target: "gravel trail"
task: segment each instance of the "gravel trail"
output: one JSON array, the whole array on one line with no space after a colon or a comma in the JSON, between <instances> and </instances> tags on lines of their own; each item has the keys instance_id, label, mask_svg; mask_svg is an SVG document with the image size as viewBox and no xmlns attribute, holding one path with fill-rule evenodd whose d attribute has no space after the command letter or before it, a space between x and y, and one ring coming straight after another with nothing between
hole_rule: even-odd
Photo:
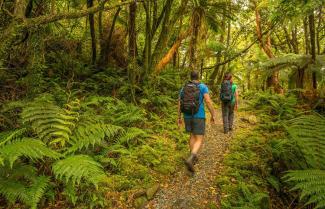
<instances>
[{"instance_id":1,"label":"gravel trail","mask_svg":"<svg viewBox=\"0 0 325 209\"><path fill-rule=\"evenodd\" d=\"M195 166L196 173L193 177L185 168L185 167L171 177L169 182L162 185L160 190L152 201L150 201L146 208L153 209L198 209L219 208L219 197L215 183L215 180L222 165L223 156L227 150L228 143L232 136L223 134L221 115L218 111L216 124L211 126L207 120L207 126L205 140L198 155L199 161Z\"/></svg>"}]
</instances>

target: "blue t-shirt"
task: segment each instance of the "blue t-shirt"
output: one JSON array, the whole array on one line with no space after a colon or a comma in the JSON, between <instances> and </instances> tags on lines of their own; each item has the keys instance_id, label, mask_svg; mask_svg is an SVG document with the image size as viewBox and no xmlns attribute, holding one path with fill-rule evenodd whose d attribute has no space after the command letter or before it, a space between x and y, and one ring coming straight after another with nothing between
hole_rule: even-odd
<instances>
[{"instance_id":1,"label":"blue t-shirt","mask_svg":"<svg viewBox=\"0 0 325 209\"><path fill-rule=\"evenodd\" d=\"M205 84L201 83L199 85L200 91L199 102L200 100L200 105L197 113L193 115L193 118L198 118L205 119L205 115L204 100L204 94L208 94L208 88ZM185 114L184 112L184 118L192 118L192 115L190 114ZM183 93L183 87L180 92L180 98Z\"/></svg>"}]
</instances>

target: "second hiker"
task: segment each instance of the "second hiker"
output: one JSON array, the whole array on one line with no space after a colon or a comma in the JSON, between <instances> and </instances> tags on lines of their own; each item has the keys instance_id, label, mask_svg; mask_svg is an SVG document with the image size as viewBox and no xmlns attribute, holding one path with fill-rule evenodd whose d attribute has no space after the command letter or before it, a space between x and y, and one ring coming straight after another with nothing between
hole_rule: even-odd
<instances>
[{"instance_id":1,"label":"second hiker","mask_svg":"<svg viewBox=\"0 0 325 209\"><path fill-rule=\"evenodd\" d=\"M204 138L205 130L205 119L206 119L204 106L204 102L206 103L209 110L211 114L211 122L214 123L215 119L215 112L213 108L212 101L209 95L209 91L207 86L199 81L199 73L196 71L192 71L190 74L191 81L185 84L181 90L179 95L178 106L178 124L181 125L182 123L181 112L183 112L184 119L186 132L190 133L189 145L190 147L190 154L189 158L185 162L185 163L189 171L194 172L194 165L198 159L197 154L202 144Z\"/></svg>"},{"instance_id":2,"label":"second hiker","mask_svg":"<svg viewBox=\"0 0 325 209\"><path fill-rule=\"evenodd\" d=\"M233 83L231 73L226 73L222 82L220 90L220 98L222 105L222 116L223 120L224 132L226 134L233 130L234 112L234 110L237 110L238 106L238 100L237 85Z\"/></svg>"}]
</instances>

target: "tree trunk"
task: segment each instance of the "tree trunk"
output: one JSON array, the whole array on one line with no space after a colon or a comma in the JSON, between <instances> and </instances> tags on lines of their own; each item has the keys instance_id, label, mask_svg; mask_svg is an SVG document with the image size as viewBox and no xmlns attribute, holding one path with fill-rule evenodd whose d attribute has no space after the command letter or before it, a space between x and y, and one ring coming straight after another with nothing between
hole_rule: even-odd
<instances>
[{"instance_id":1,"label":"tree trunk","mask_svg":"<svg viewBox=\"0 0 325 209\"><path fill-rule=\"evenodd\" d=\"M200 79L204 78L203 77L203 69L204 63L204 59L201 59L200 68Z\"/></svg>"},{"instance_id":2,"label":"tree trunk","mask_svg":"<svg viewBox=\"0 0 325 209\"><path fill-rule=\"evenodd\" d=\"M316 53L315 36L315 27L314 12L313 12L309 15L308 19L309 19L310 38L311 52L312 57L312 61L315 65L316 59ZM313 87L316 91L317 87L317 83L316 72L312 72L312 81Z\"/></svg>"},{"instance_id":3,"label":"tree trunk","mask_svg":"<svg viewBox=\"0 0 325 209\"><path fill-rule=\"evenodd\" d=\"M100 44L103 40L103 26L102 22L103 12L101 11L99 11L98 16L98 28L99 36ZM98 0L98 3L100 3L100 0Z\"/></svg>"},{"instance_id":4,"label":"tree trunk","mask_svg":"<svg viewBox=\"0 0 325 209\"><path fill-rule=\"evenodd\" d=\"M136 48L137 50L136 44L137 46L136 39L136 11L137 7L136 2L134 2L130 4L129 9L129 37L128 42L129 54L129 59L128 76L131 88L131 98L133 102L136 102L135 97L135 92L134 88L135 78L136 58Z\"/></svg>"},{"instance_id":5,"label":"tree trunk","mask_svg":"<svg viewBox=\"0 0 325 209\"><path fill-rule=\"evenodd\" d=\"M297 72L296 81L296 88L303 89L304 87L304 75L305 71L304 68L298 68Z\"/></svg>"},{"instance_id":6,"label":"tree trunk","mask_svg":"<svg viewBox=\"0 0 325 209\"><path fill-rule=\"evenodd\" d=\"M216 66L213 71L209 77L209 87L213 89L215 81L216 78L220 70L220 65L216 65ZM225 31L226 27L226 22L225 9L223 12L223 16L221 24L221 30L224 31ZM217 64L221 62L222 55L221 52L217 52L219 53L216 56L216 62ZM219 42L220 44L224 44L224 33L221 33L220 35ZM228 36L230 35L230 31L228 30L227 35ZM227 37L227 44L229 44L229 38ZM228 29L229 29L230 25L229 23L228 25Z\"/></svg>"},{"instance_id":7,"label":"tree trunk","mask_svg":"<svg viewBox=\"0 0 325 209\"><path fill-rule=\"evenodd\" d=\"M108 63L109 62L108 57L109 52L110 48L110 46L113 34L114 31L117 18L118 17L121 10L121 7L119 7L114 15L108 37L106 40L102 40L101 45L100 56L98 65L101 67L105 67Z\"/></svg>"},{"instance_id":8,"label":"tree trunk","mask_svg":"<svg viewBox=\"0 0 325 209\"><path fill-rule=\"evenodd\" d=\"M251 71L249 70L248 69L246 74L247 84L247 90L251 90Z\"/></svg>"},{"instance_id":9,"label":"tree trunk","mask_svg":"<svg viewBox=\"0 0 325 209\"><path fill-rule=\"evenodd\" d=\"M292 43L287 29L286 26L283 26L283 28L286 40L287 45L290 53L293 51L292 48Z\"/></svg>"},{"instance_id":10,"label":"tree trunk","mask_svg":"<svg viewBox=\"0 0 325 209\"><path fill-rule=\"evenodd\" d=\"M170 26L170 17L173 0L167 0L164 9L164 17L162 25L162 27L157 43L156 43L154 51L152 55L152 61L153 61L155 65L157 62L167 45L170 29L172 29ZM152 36L154 35L152 32Z\"/></svg>"},{"instance_id":11,"label":"tree trunk","mask_svg":"<svg viewBox=\"0 0 325 209\"><path fill-rule=\"evenodd\" d=\"M320 39L319 35L321 31L322 19L322 7L320 7L318 13L318 22L316 34L316 38L317 50L317 54L320 54L321 52L321 48Z\"/></svg>"},{"instance_id":12,"label":"tree trunk","mask_svg":"<svg viewBox=\"0 0 325 209\"><path fill-rule=\"evenodd\" d=\"M295 54L299 54L299 43L297 37L297 26L295 25L292 29L291 33L292 35L292 44L293 50Z\"/></svg>"},{"instance_id":13,"label":"tree trunk","mask_svg":"<svg viewBox=\"0 0 325 209\"><path fill-rule=\"evenodd\" d=\"M177 51L181 44L182 40L186 38L189 34L189 31L186 32L182 33L181 33L176 41L173 45L165 55L158 63L155 67L155 73L158 74L159 74L164 67L172 60L173 56ZM186 56L185 54L183 61L182 68L184 67L186 58Z\"/></svg>"},{"instance_id":14,"label":"tree trunk","mask_svg":"<svg viewBox=\"0 0 325 209\"><path fill-rule=\"evenodd\" d=\"M151 64L151 46L152 42L151 31L151 2L150 0L145 2L143 2L143 4L146 16L145 25L145 32L146 30L145 37L145 43L143 56L144 70L144 76L146 77L148 74L150 70Z\"/></svg>"},{"instance_id":15,"label":"tree trunk","mask_svg":"<svg viewBox=\"0 0 325 209\"><path fill-rule=\"evenodd\" d=\"M89 14L88 19L89 17L89 24L91 36L91 41L92 45L91 43L92 53L92 59L91 63L94 65L96 62L96 53L97 55L96 50L97 52L96 47L97 49L96 44L96 37L95 33L94 18L94 14ZM89 8L93 7L93 0L87 0L87 8Z\"/></svg>"},{"instance_id":16,"label":"tree trunk","mask_svg":"<svg viewBox=\"0 0 325 209\"><path fill-rule=\"evenodd\" d=\"M274 57L274 55L271 49L271 42L270 33L268 32L266 36L266 42L263 40L261 22L261 18L260 13L258 9L257 5L255 5L256 27L256 31L260 45L260 46L265 53L270 59ZM279 83L278 78L278 71L276 70L275 69L271 76L268 76L267 79L267 86L268 88L273 87L275 91L275 92L280 93L282 92L282 88Z\"/></svg>"},{"instance_id":17,"label":"tree trunk","mask_svg":"<svg viewBox=\"0 0 325 209\"><path fill-rule=\"evenodd\" d=\"M303 23L304 32L305 48L305 54L309 54L310 50L309 34L308 27L308 22L307 18L304 18Z\"/></svg>"}]
</instances>

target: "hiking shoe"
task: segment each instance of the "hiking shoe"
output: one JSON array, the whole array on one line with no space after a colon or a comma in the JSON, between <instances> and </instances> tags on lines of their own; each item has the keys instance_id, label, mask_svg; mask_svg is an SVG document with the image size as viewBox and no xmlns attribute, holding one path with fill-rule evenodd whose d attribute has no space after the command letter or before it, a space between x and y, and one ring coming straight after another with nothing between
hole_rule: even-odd
<instances>
[{"instance_id":1,"label":"hiking shoe","mask_svg":"<svg viewBox=\"0 0 325 209\"><path fill-rule=\"evenodd\" d=\"M197 164L198 160L198 157L195 155L193 158L193 165Z\"/></svg>"},{"instance_id":2,"label":"hiking shoe","mask_svg":"<svg viewBox=\"0 0 325 209\"><path fill-rule=\"evenodd\" d=\"M186 160L185 163L185 164L187 168L190 172L194 173L194 166L192 160L192 158L190 158Z\"/></svg>"}]
</instances>

